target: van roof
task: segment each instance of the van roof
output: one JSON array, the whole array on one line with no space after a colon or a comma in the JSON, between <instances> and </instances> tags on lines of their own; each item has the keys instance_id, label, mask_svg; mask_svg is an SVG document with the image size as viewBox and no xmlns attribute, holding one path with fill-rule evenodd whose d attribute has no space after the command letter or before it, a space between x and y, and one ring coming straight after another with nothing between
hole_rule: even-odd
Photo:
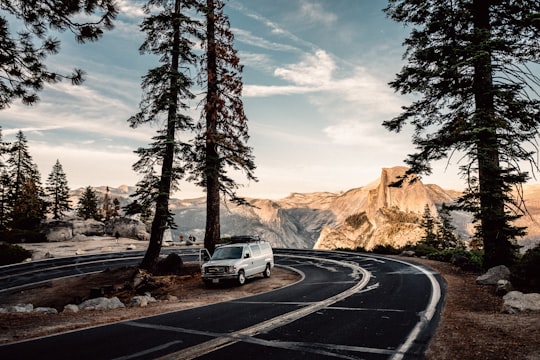
<instances>
[{"instance_id":1,"label":"van roof","mask_svg":"<svg viewBox=\"0 0 540 360\"><path fill-rule=\"evenodd\" d=\"M256 242L260 242L261 240L259 236L257 235L241 235L237 236L232 236L231 239L231 243L243 243Z\"/></svg>"}]
</instances>

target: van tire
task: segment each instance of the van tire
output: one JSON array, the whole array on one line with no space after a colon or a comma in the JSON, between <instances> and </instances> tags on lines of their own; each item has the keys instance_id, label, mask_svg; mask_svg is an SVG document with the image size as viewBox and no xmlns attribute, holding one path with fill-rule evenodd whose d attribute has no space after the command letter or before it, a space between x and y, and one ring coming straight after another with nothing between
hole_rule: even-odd
<instances>
[{"instance_id":1,"label":"van tire","mask_svg":"<svg viewBox=\"0 0 540 360\"><path fill-rule=\"evenodd\" d=\"M265 278L269 278L271 275L271 268L270 264L267 264L265 269L263 273L263 275Z\"/></svg>"},{"instance_id":2,"label":"van tire","mask_svg":"<svg viewBox=\"0 0 540 360\"><path fill-rule=\"evenodd\" d=\"M242 270L240 270L238 274L237 281L240 286L244 285L246 281L246 277L244 271Z\"/></svg>"}]
</instances>

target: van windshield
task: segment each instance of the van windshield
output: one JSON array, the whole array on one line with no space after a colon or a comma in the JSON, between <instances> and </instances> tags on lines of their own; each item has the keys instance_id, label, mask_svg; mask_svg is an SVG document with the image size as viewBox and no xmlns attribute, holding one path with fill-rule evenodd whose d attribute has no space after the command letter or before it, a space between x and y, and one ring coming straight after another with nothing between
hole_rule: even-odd
<instances>
[{"instance_id":1,"label":"van windshield","mask_svg":"<svg viewBox=\"0 0 540 360\"><path fill-rule=\"evenodd\" d=\"M214 253L212 257L212 260L236 259L241 259L243 251L243 247L223 247L221 248L217 248Z\"/></svg>"}]
</instances>

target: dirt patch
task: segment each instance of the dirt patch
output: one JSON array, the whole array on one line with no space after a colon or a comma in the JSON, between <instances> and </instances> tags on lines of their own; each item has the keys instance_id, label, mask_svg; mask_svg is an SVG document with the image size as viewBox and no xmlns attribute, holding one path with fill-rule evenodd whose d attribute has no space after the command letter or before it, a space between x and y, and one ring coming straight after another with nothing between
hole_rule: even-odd
<instances>
[{"instance_id":1,"label":"dirt patch","mask_svg":"<svg viewBox=\"0 0 540 360\"><path fill-rule=\"evenodd\" d=\"M473 359L478 360L533 360L540 359L540 314L534 313L514 315L501 313L502 299L496 295L493 286L481 286L474 284L478 274L465 272L447 263L418 259L411 259L434 269L443 275L447 283L446 301L439 326L429 346L426 356L427 360ZM179 310L234 299L278 288L298 280L298 274L276 267L270 279L254 278L243 286L228 285L206 288L200 278L200 274L195 271L178 276L157 277L160 286L151 292L159 301L142 308L127 308L104 311L81 311L77 313L60 313L56 315L36 314L0 314L0 343L11 342L85 327ZM68 280L54 281L39 288L17 293L0 299L0 303L31 303L37 306L54 307L61 311L66 303L77 303L89 297L89 292L98 289L119 289L133 274L134 268L125 268ZM132 294L123 290L114 293L125 301ZM178 298L170 301L168 295Z\"/></svg>"},{"instance_id":2,"label":"dirt patch","mask_svg":"<svg viewBox=\"0 0 540 360\"><path fill-rule=\"evenodd\" d=\"M53 281L37 288L1 296L0 305L32 304L36 307L54 307L61 313L57 314L21 313L0 314L0 343L12 342L101 324L170 312L240 298L276 289L300 280L300 275L290 270L275 267L270 278L257 277L249 279L243 287L232 283L225 283L207 287L202 282L197 264L185 263L183 275L153 277L153 284L158 286L150 293L159 301L150 303L145 307L129 307L111 310L80 311L76 313L61 312L66 304L78 304L91 297L91 293L102 292L107 296L118 296L124 303L128 303L130 298L137 294L133 291L124 289L125 283L131 281L135 268L123 268L75 278Z\"/></svg>"}]
</instances>

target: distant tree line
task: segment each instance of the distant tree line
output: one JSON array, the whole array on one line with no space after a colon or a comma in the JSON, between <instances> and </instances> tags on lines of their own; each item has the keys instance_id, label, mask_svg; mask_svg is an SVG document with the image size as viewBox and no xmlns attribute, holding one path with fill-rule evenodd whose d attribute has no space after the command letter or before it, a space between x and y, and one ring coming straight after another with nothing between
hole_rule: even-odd
<instances>
[{"instance_id":1,"label":"distant tree line","mask_svg":"<svg viewBox=\"0 0 540 360\"><path fill-rule=\"evenodd\" d=\"M47 178L44 186L41 181L41 175L30 153L27 140L22 131L17 132L15 141L11 143L3 141L0 127L0 231L39 231L44 220L48 217L55 220L62 219L70 210L75 210L75 214L84 219L105 220L118 215L120 208L118 199L111 199L107 191L103 199L99 199L95 191L88 185L78 202L77 206L73 208L70 202L69 188L67 177L59 160L57 160ZM144 208L134 209L132 206L126 210L126 214L144 213Z\"/></svg>"}]
</instances>

